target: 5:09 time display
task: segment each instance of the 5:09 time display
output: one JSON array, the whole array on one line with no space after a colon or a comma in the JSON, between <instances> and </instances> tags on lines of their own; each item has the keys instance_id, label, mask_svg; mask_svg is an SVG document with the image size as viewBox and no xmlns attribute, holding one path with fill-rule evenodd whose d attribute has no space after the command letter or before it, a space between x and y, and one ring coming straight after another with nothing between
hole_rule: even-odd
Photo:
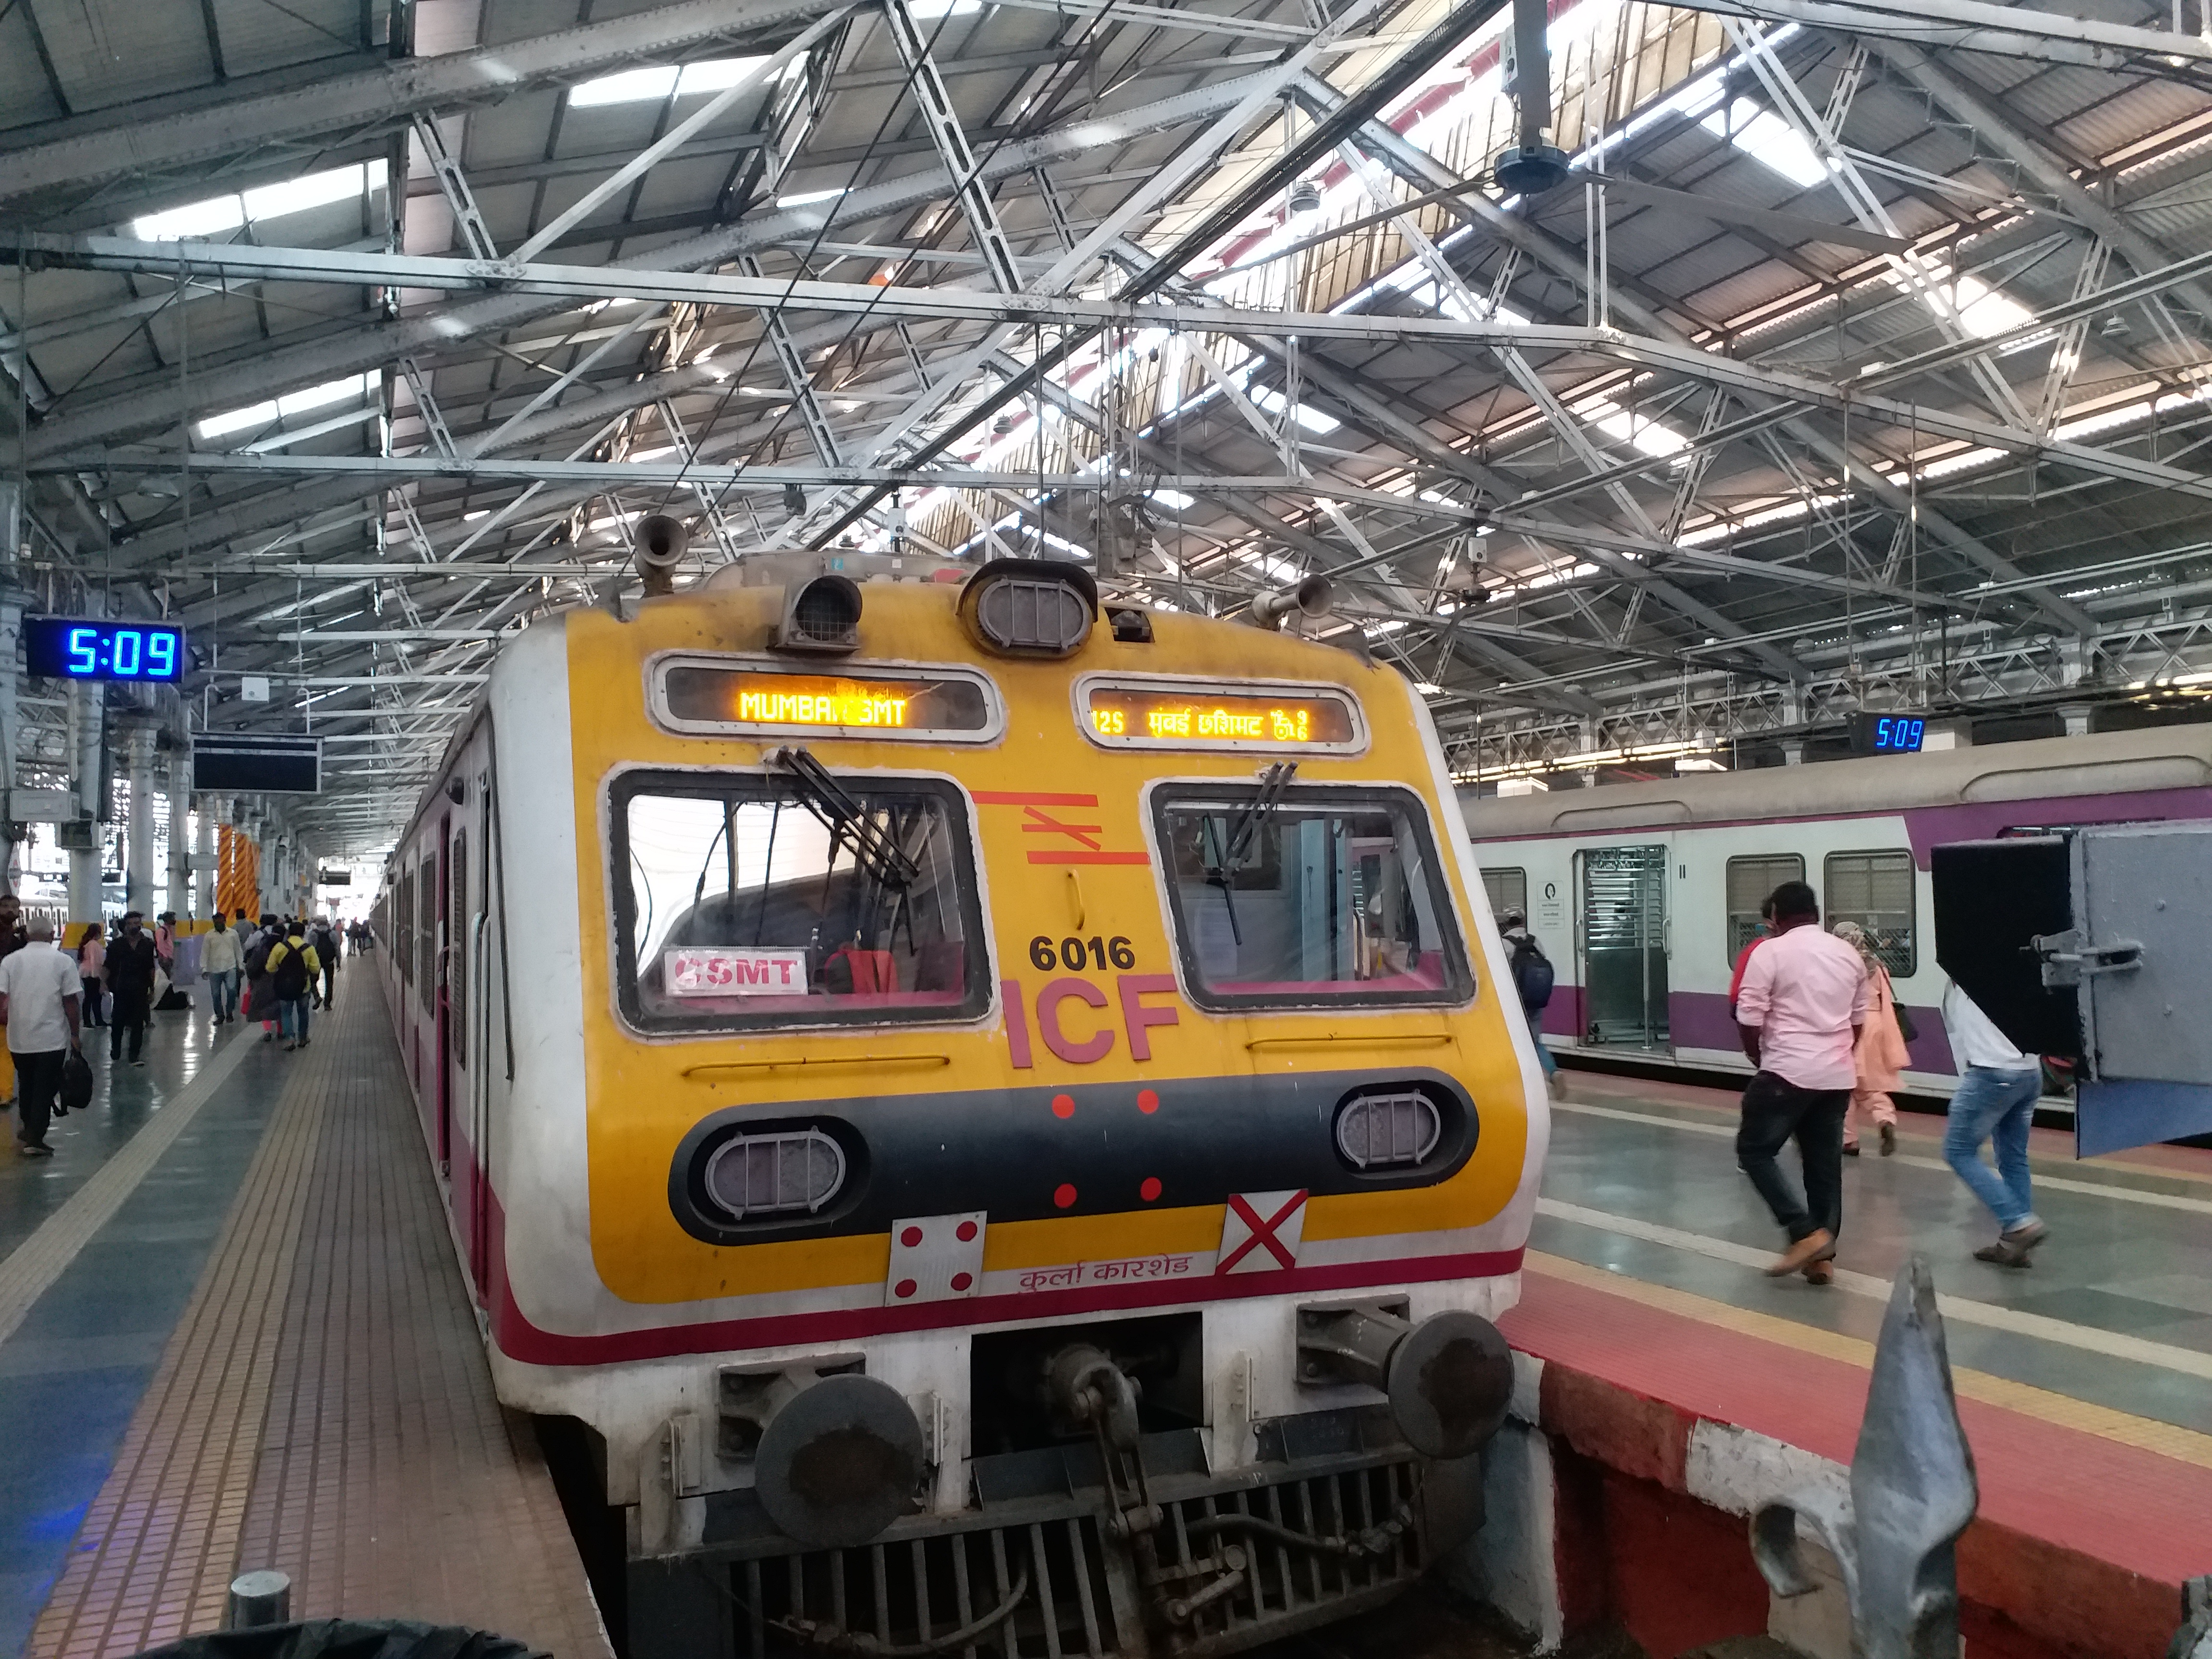
<instances>
[{"instance_id":1,"label":"5:09 time display","mask_svg":"<svg viewBox=\"0 0 2212 1659\"><path fill-rule=\"evenodd\" d=\"M170 625L63 617L27 617L22 624L27 669L30 674L64 679L137 682L178 682L188 665L184 630Z\"/></svg>"}]
</instances>

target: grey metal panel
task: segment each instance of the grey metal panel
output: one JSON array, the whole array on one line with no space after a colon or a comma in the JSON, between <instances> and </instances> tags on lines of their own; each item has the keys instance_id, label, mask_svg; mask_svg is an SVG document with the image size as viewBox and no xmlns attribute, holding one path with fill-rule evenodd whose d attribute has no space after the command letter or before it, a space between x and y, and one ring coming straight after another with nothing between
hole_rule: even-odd
<instances>
[{"instance_id":1,"label":"grey metal panel","mask_svg":"<svg viewBox=\"0 0 2212 1659\"><path fill-rule=\"evenodd\" d=\"M2126 940L2143 946L2139 967L2084 975L2082 993L2085 1042L2100 1076L2179 1083L2212 1084L2212 1003L2206 995L2212 975L2212 823L2134 826L2080 835L2074 848L2075 924L2094 945L2107 948Z\"/></svg>"}]
</instances>

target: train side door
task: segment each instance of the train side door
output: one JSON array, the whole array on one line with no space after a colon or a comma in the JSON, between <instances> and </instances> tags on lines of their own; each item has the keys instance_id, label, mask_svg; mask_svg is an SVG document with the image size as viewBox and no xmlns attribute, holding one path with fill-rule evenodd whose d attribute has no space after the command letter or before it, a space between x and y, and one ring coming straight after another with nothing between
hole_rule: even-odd
<instances>
[{"instance_id":1,"label":"train side door","mask_svg":"<svg viewBox=\"0 0 2212 1659\"><path fill-rule=\"evenodd\" d=\"M429 1005L434 1028L437 1158L441 1173L450 1176L452 1152L452 1028L449 987L451 872L453 867L454 838L449 813L441 820L438 855L430 873L434 891L434 925Z\"/></svg>"},{"instance_id":2,"label":"train side door","mask_svg":"<svg viewBox=\"0 0 2212 1659\"><path fill-rule=\"evenodd\" d=\"M1583 992L1583 1043L1657 1050L1669 1046L1667 921L1669 848L1663 844L1581 849L1576 855L1577 939Z\"/></svg>"}]
</instances>

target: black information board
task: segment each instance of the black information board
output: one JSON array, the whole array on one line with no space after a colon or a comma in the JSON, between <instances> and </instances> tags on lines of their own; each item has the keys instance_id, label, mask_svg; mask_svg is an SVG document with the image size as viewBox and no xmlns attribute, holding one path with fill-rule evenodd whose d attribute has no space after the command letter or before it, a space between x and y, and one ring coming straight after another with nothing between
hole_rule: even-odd
<instances>
[{"instance_id":1,"label":"black information board","mask_svg":"<svg viewBox=\"0 0 2212 1659\"><path fill-rule=\"evenodd\" d=\"M202 732L195 735L193 747L193 789L204 792L282 793L320 792L320 738L295 736L266 736Z\"/></svg>"}]
</instances>

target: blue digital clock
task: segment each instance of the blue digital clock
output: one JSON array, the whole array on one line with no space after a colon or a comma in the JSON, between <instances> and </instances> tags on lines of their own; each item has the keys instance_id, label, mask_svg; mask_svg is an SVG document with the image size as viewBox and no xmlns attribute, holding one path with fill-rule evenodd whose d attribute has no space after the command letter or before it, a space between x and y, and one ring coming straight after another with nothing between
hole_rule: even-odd
<instances>
[{"instance_id":1,"label":"blue digital clock","mask_svg":"<svg viewBox=\"0 0 2212 1659\"><path fill-rule=\"evenodd\" d=\"M1873 754L1919 753L1923 749L1929 723L1927 717L1919 715L1859 714L1852 717L1853 747L1860 752Z\"/></svg>"},{"instance_id":2,"label":"blue digital clock","mask_svg":"<svg viewBox=\"0 0 2212 1659\"><path fill-rule=\"evenodd\" d=\"M21 624L27 672L33 675L75 680L170 683L179 682L188 664L184 629L170 625L66 617L27 617Z\"/></svg>"}]
</instances>

